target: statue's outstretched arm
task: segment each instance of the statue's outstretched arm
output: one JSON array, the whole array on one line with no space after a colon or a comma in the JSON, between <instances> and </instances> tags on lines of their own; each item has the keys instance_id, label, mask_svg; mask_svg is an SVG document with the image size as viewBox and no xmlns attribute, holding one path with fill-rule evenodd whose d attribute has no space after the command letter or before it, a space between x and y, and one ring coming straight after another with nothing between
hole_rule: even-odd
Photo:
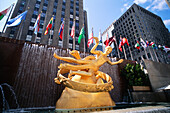
<instances>
[{"instance_id":1,"label":"statue's outstretched arm","mask_svg":"<svg viewBox=\"0 0 170 113\"><path fill-rule=\"evenodd\" d=\"M111 62L109 59L107 62L112 65L115 65L123 62L123 59L120 59L120 60L116 62Z\"/></svg>"},{"instance_id":2,"label":"statue's outstretched arm","mask_svg":"<svg viewBox=\"0 0 170 113\"><path fill-rule=\"evenodd\" d=\"M90 52L93 54L98 54L102 51L97 51L96 49L99 43L99 41L97 37L92 37L95 39L96 43L93 47Z\"/></svg>"},{"instance_id":3,"label":"statue's outstretched arm","mask_svg":"<svg viewBox=\"0 0 170 113\"><path fill-rule=\"evenodd\" d=\"M69 57L64 57L58 56L55 52L53 56L58 59L61 60L72 63L77 63L77 60L73 58Z\"/></svg>"}]
</instances>

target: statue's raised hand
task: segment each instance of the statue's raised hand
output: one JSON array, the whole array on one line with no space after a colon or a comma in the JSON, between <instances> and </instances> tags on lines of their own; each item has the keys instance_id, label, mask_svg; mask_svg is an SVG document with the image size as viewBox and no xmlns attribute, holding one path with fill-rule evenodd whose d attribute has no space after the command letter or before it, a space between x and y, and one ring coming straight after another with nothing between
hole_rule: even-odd
<instances>
[{"instance_id":1,"label":"statue's raised hand","mask_svg":"<svg viewBox=\"0 0 170 113\"><path fill-rule=\"evenodd\" d=\"M99 41L98 37L93 37L98 45Z\"/></svg>"}]
</instances>

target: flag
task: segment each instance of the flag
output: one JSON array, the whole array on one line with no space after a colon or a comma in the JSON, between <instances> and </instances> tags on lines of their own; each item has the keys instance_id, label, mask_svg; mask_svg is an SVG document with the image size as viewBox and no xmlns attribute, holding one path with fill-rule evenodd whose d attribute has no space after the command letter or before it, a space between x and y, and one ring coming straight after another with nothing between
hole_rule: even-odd
<instances>
[{"instance_id":1,"label":"flag","mask_svg":"<svg viewBox=\"0 0 170 113\"><path fill-rule=\"evenodd\" d=\"M140 43L143 48L147 48L147 45L141 37L140 39Z\"/></svg>"},{"instance_id":2,"label":"flag","mask_svg":"<svg viewBox=\"0 0 170 113\"><path fill-rule=\"evenodd\" d=\"M40 25L38 24L40 24L40 20L41 14L39 14L36 21L34 25L34 32L36 35L38 31L39 32Z\"/></svg>"},{"instance_id":3,"label":"flag","mask_svg":"<svg viewBox=\"0 0 170 113\"><path fill-rule=\"evenodd\" d=\"M167 53L169 50L170 52L170 48L166 46L163 46L164 49L163 50Z\"/></svg>"},{"instance_id":4,"label":"flag","mask_svg":"<svg viewBox=\"0 0 170 113\"><path fill-rule=\"evenodd\" d=\"M1 21L6 14L7 14L11 7L11 6L6 9L0 12L0 19Z\"/></svg>"},{"instance_id":5,"label":"flag","mask_svg":"<svg viewBox=\"0 0 170 113\"><path fill-rule=\"evenodd\" d=\"M60 26L59 33L58 31L60 39L62 40L64 27L64 19Z\"/></svg>"},{"instance_id":6,"label":"flag","mask_svg":"<svg viewBox=\"0 0 170 113\"><path fill-rule=\"evenodd\" d=\"M150 41L147 41L146 39L146 43L147 47L150 46Z\"/></svg>"},{"instance_id":7,"label":"flag","mask_svg":"<svg viewBox=\"0 0 170 113\"><path fill-rule=\"evenodd\" d=\"M162 52L164 49L164 47L160 45L158 45L158 47Z\"/></svg>"},{"instance_id":8,"label":"flag","mask_svg":"<svg viewBox=\"0 0 170 113\"><path fill-rule=\"evenodd\" d=\"M135 48L140 49L140 45L138 40L136 44L135 43Z\"/></svg>"},{"instance_id":9,"label":"flag","mask_svg":"<svg viewBox=\"0 0 170 113\"><path fill-rule=\"evenodd\" d=\"M90 44L94 43L93 42L93 28L89 37L87 45L89 49L90 45Z\"/></svg>"},{"instance_id":10,"label":"flag","mask_svg":"<svg viewBox=\"0 0 170 113\"><path fill-rule=\"evenodd\" d=\"M26 9L26 11L22 13L14 18L9 20L7 23L7 27L16 26L20 24L23 19L24 21L28 11Z\"/></svg>"},{"instance_id":11,"label":"flag","mask_svg":"<svg viewBox=\"0 0 170 113\"><path fill-rule=\"evenodd\" d=\"M119 45L119 49L122 53L122 49L121 46L123 45L121 36L120 35Z\"/></svg>"},{"instance_id":12,"label":"flag","mask_svg":"<svg viewBox=\"0 0 170 113\"><path fill-rule=\"evenodd\" d=\"M73 39L75 35L75 21L74 19L73 25L71 31L71 35L70 35Z\"/></svg>"},{"instance_id":13,"label":"flag","mask_svg":"<svg viewBox=\"0 0 170 113\"><path fill-rule=\"evenodd\" d=\"M112 43L113 42L115 41L115 37L113 37L115 36L111 37L103 43L106 45L108 42L109 47Z\"/></svg>"},{"instance_id":14,"label":"flag","mask_svg":"<svg viewBox=\"0 0 170 113\"><path fill-rule=\"evenodd\" d=\"M122 41L123 46L125 43L129 46L129 44L127 38L123 38Z\"/></svg>"},{"instance_id":15,"label":"flag","mask_svg":"<svg viewBox=\"0 0 170 113\"><path fill-rule=\"evenodd\" d=\"M53 21L53 17L52 17L49 22L46 28L46 30L44 34L45 35L49 34L48 33L48 30L52 28Z\"/></svg>"},{"instance_id":16,"label":"flag","mask_svg":"<svg viewBox=\"0 0 170 113\"><path fill-rule=\"evenodd\" d=\"M112 39L110 40L109 41L109 46L114 42L116 41L114 36L110 38Z\"/></svg>"},{"instance_id":17,"label":"flag","mask_svg":"<svg viewBox=\"0 0 170 113\"><path fill-rule=\"evenodd\" d=\"M107 31L107 35L106 40L104 44L106 45L106 48L109 44L108 33Z\"/></svg>"},{"instance_id":18,"label":"flag","mask_svg":"<svg viewBox=\"0 0 170 113\"><path fill-rule=\"evenodd\" d=\"M151 46L155 43L153 42L151 42L150 41L149 46Z\"/></svg>"},{"instance_id":19,"label":"flag","mask_svg":"<svg viewBox=\"0 0 170 113\"><path fill-rule=\"evenodd\" d=\"M152 45L153 50L154 49L158 49L157 45L154 43Z\"/></svg>"},{"instance_id":20,"label":"flag","mask_svg":"<svg viewBox=\"0 0 170 113\"><path fill-rule=\"evenodd\" d=\"M85 35L84 26L83 26L79 35L78 41L79 45L81 43L81 39L85 38Z\"/></svg>"},{"instance_id":21,"label":"flag","mask_svg":"<svg viewBox=\"0 0 170 113\"><path fill-rule=\"evenodd\" d=\"M99 31L99 40L100 38L99 44L102 43L102 38L101 31Z\"/></svg>"}]
</instances>

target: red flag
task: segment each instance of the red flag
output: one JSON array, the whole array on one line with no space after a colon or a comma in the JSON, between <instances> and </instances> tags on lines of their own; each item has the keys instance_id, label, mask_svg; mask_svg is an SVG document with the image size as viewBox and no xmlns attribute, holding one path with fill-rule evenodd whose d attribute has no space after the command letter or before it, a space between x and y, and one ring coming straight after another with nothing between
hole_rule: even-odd
<instances>
[{"instance_id":1,"label":"red flag","mask_svg":"<svg viewBox=\"0 0 170 113\"><path fill-rule=\"evenodd\" d=\"M6 9L0 12L0 20L7 14L11 6Z\"/></svg>"},{"instance_id":2,"label":"red flag","mask_svg":"<svg viewBox=\"0 0 170 113\"><path fill-rule=\"evenodd\" d=\"M107 35L105 43L106 47L109 45L108 32Z\"/></svg>"},{"instance_id":3,"label":"red flag","mask_svg":"<svg viewBox=\"0 0 170 113\"><path fill-rule=\"evenodd\" d=\"M120 35L119 45L119 49L122 53L122 49L121 46L123 45L121 36Z\"/></svg>"},{"instance_id":4,"label":"red flag","mask_svg":"<svg viewBox=\"0 0 170 113\"><path fill-rule=\"evenodd\" d=\"M129 47L129 44L127 38L123 38L122 41L123 45L126 43Z\"/></svg>"},{"instance_id":5,"label":"red flag","mask_svg":"<svg viewBox=\"0 0 170 113\"><path fill-rule=\"evenodd\" d=\"M73 39L75 35L75 21L74 19L73 25L71 31L71 35L70 35Z\"/></svg>"},{"instance_id":6,"label":"red flag","mask_svg":"<svg viewBox=\"0 0 170 113\"><path fill-rule=\"evenodd\" d=\"M112 42L116 41L115 40L115 37L113 36L114 37L110 37L109 40L105 40L104 44L106 45L107 42L109 46L113 43Z\"/></svg>"},{"instance_id":7,"label":"red flag","mask_svg":"<svg viewBox=\"0 0 170 113\"><path fill-rule=\"evenodd\" d=\"M93 28L90 35L90 36L88 40L87 46L90 47L90 44L94 43L93 42Z\"/></svg>"}]
</instances>

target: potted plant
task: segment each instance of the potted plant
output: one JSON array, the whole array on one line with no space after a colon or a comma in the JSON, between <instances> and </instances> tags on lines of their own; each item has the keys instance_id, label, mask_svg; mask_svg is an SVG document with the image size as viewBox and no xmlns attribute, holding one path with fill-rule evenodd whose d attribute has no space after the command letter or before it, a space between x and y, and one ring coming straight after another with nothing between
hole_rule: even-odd
<instances>
[{"instance_id":1,"label":"potted plant","mask_svg":"<svg viewBox=\"0 0 170 113\"><path fill-rule=\"evenodd\" d=\"M134 64L136 65L132 64L127 64L121 71L121 76L124 76L129 88L132 87L133 89L133 91L149 91L150 89L150 83L148 75L144 73L143 68L142 70L140 64Z\"/></svg>"}]
</instances>

